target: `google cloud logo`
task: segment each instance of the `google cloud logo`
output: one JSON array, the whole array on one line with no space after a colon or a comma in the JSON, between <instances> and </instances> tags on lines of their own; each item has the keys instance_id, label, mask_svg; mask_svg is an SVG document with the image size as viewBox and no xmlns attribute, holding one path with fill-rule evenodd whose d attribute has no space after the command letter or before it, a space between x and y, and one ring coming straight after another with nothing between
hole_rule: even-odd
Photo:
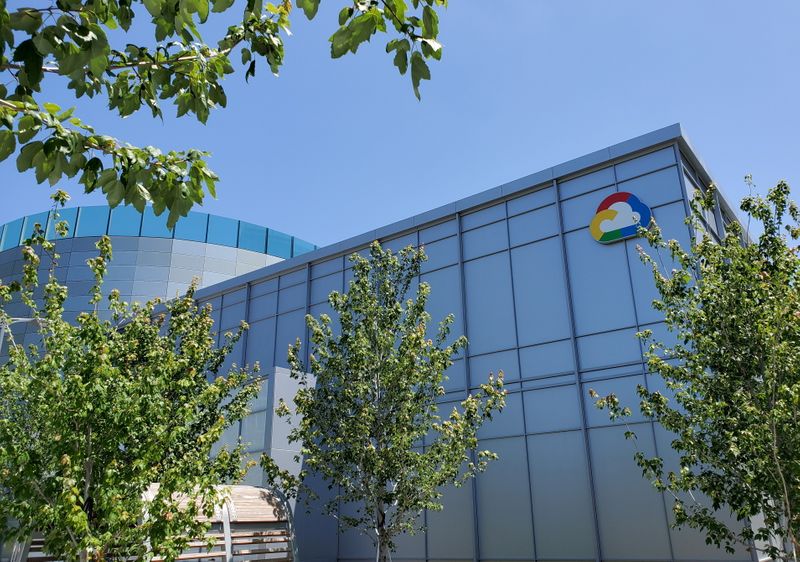
<instances>
[{"instance_id":1,"label":"google cloud logo","mask_svg":"<svg viewBox=\"0 0 800 562\"><path fill-rule=\"evenodd\" d=\"M649 226L652 216L652 212L650 208L639 200L635 195L627 192L617 192L605 198L598 207L595 215L590 224L590 231L594 239L601 243L606 244L636 236L639 226Z\"/></svg>"}]
</instances>

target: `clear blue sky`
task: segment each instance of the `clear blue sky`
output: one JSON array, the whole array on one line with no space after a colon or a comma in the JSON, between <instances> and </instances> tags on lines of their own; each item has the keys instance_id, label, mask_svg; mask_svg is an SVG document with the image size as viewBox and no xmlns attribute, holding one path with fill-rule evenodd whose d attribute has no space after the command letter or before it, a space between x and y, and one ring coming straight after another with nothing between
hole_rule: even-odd
<instances>
[{"instance_id":1,"label":"clear blue sky","mask_svg":"<svg viewBox=\"0 0 800 562\"><path fill-rule=\"evenodd\" d=\"M205 127L187 117L176 121L171 106L163 123L143 114L121 121L107 111L101 101L79 104L79 115L99 129L136 144L155 144L164 149L203 148L214 153L209 163L221 177L218 200L207 199L205 211L260 223L323 245L393 222L623 140L678 121L684 125L694 145L730 200L744 195L743 175L752 173L761 190L785 177L800 195L800 114L798 103L800 47L800 4L795 0L574 1L570 0L452 0L440 23L445 57L432 65L433 81L424 83L422 103L414 98L407 77L399 77L378 40L347 59L330 60L327 38L335 30L336 8L344 3L325 0L316 21L309 22L296 11L281 78L273 78L262 64L256 79L245 85L241 71L227 79L229 108L215 112ZM49 187L36 185L32 175L18 175L12 161L0 165L4 205L0 206L0 223L48 207ZM103 203L101 195L84 196L72 189L76 204Z\"/></svg>"}]
</instances>

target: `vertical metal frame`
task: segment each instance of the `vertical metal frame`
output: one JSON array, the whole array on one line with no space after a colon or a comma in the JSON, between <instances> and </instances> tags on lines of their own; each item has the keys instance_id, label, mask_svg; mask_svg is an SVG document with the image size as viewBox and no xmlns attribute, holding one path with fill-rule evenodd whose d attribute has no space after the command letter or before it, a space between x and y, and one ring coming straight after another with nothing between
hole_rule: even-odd
<instances>
[{"instance_id":1,"label":"vertical metal frame","mask_svg":"<svg viewBox=\"0 0 800 562\"><path fill-rule=\"evenodd\" d=\"M529 507L531 520L531 526L533 554L533 559L538 560L536 535L535 530L536 525L535 519L531 472L527 425L525 403L525 392L520 382L520 395L523 425L523 436L524 444L525 464L527 472L525 480L528 484ZM517 365L519 370L520 378L522 380L522 367L521 363L518 327L516 295L516 289L514 279L514 274L513 261L511 252L510 229L508 211L508 200L503 203L505 210L505 221L508 246L507 250L510 274L512 297L512 303L514 314L514 328Z\"/></svg>"},{"instance_id":2,"label":"vertical metal frame","mask_svg":"<svg viewBox=\"0 0 800 562\"><path fill-rule=\"evenodd\" d=\"M555 178L552 182L556 200L559 232L558 236L560 244L563 264L562 269L564 277L564 283L568 300L567 308L570 328L570 338L574 359L574 367L575 383L581 422L581 430L583 437L586 460L587 474L591 500L595 540L595 561L599 562L603 559L597 510L597 502L595 490L595 480L593 468L586 410L582 394L580 371L580 360L577 343L573 296L569 273L569 266L564 231L564 223L559 184Z\"/></svg>"},{"instance_id":3,"label":"vertical metal frame","mask_svg":"<svg viewBox=\"0 0 800 562\"><path fill-rule=\"evenodd\" d=\"M635 294L635 290L632 273L632 268L628 243L628 239L621 242L624 248L626 259L627 276L629 283L630 296L632 301L634 316L634 320L637 333L641 331L641 325L639 319ZM669 520L669 516L665 494L660 492L661 501L665 520L667 541L669 549L670 559L675 560L674 551ZM642 356L641 372L646 390L650 390L647 374L647 370L643 355L644 351L640 339L638 342ZM656 437L655 424L652 422L644 422L649 426L654 448L655 455L659 457L658 445ZM615 191L619 191L616 165L612 165ZM676 161L679 165L680 160L676 157ZM683 170L679 170L680 176ZM647 267L643 263L641 267Z\"/></svg>"},{"instance_id":4,"label":"vertical metal frame","mask_svg":"<svg viewBox=\"0 0 800 562\"><path fill-rule=\"evenodd\" d=\"M466 310L466 288L464 266L464 262L462 222L462 212L457 212L455 216L457 229L458 262L461 299L461 312L463 324L464 334L469 342L469 331ZM470 482L472 490L473 524L473 561L478 562L480 553L477 486L473 478ZM468 342L464 352L465 384L464 397L468 396L472 385L469 357L469 344ZM476 461L474 451L470 453L474 463ZM429 554L427 544L427 533L426 536L426 558Z\"/></svg>"}]
</instances>

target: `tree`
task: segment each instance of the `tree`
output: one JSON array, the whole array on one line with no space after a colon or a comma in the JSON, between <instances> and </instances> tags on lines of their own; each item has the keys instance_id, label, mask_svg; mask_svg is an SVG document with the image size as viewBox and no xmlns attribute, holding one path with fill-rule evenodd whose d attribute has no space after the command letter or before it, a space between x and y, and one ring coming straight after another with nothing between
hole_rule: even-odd
<instances>
[{"instance_id":1,"label":"tree","mask_svg":"<svg viewBox=\"0 0 800 562\"><path fill-rule=\"evenodd\" d=\"M99 256L88 261L96 280L92 293L93 311L81 313L74 324L62 319L67 288L58 284L52 270L43 291L41 307L33 298L37 282L38 246L52 254L53 246L39 228L23 251L26 260L23 281L0 286L0 297L4 303L18 297L28 305L39 326L40 344L27 347L16 345L7 331L9 361L0 366L0 532L0 536L25 540L35 533L44 536L44 551L61 561L144 560L156 556L170 560L184 549L189 539L202 537L208 525L195 520L198 514L211 515L220 498L215 485L240 479L248 468L241 445L212 454L212 447L226 428L246 416L248 403L258 390L248 371L234 367L225 373L221 368L242 330L228 335L224 346L216 348L209 307L197 309L192 289L183 297L166 304L166 312L156 313L156 302L129 307L114 289L108 298L113 320L100 320L96 306L101 297L100 287L111 252L107 236L98 241ZM153 482L160 484L153 500L142 498ZM10 319L0 306L0 325L7 325Z\"/></svg>"},{"instance_id":2,"label":"tree","mask_svg":"<svg viewBox=\"0 0 800 562\"><path fill-rule=\"evenodd\" d=\"M731 551L739 543L779 560L797 560L800 532L800 298L799 211L790 198L789 186L782 181L763 198L750 195L740 205L748 220L760 223L764 232L753 242L738 223L728 224L723 239L717 242L704 227L703 218L714 205L714 186L693 201L690 222L694 231L691 247L685 250L674 240L665 241L656 227L646 235L656 253L670 253L677 267L670 273L663 271L658 258L641 251L643 261L651 266L660 297L653 305L665 314L666 325L676 336L675 344L655 339L649 330L639 335L649 343L647 362L650 370L661 376L669 389L667 394L639 387L640 409L645 417L660 424L673 435L672 446L679 456L678 466L668 466L662 457L636 452L635 460L656 488L671 495L676 525L693 527L705 533L706 542ZM612 419L630 415L630 409L622 406L615 395L599 398L597 406L609 409ZM635 440L635 433L628 431L626 436Z\"/></svg>"},{"instance_id":3,"label":"tree","mask_svg":"<svg viewBox=\"0 0 800 562\"><path fill-rule=\"evenodd\" d=\"M438 413L437 400L444 395L443 379L454 355L466 346L466 338L460 337L446 345L453 316L443 319L434 338L426 336L431 316L424 310L431 288L421 282L415 298L407 298L419 274L425 251L408 247L395 255L374 242L370 249L370 259L352 254L354 277L346 293L331 292L329 302L338 319L340 329L334 330L331 317L323 313L319 319L307 315L312 350L307 368L301 358L300 342L290 348L289 359L293 375L301 384L293 402L299 418L288 439L301 444L302 469L299 478L290 484L302 488L305 478L315 473L323 477L335 493L324 505L326 512L338 518L342 528L352 527L371 537L376 547L378 561L389 561L397 534L416 531L417 517L424 509L441 510L442 487L454 483L456 487L485 469L488 461L497 457L487 450L470 455L477 447L477 429L505 404L502 373L492 377L443 420ZM265 457L261 464L274 480L277 470L272 459ZM339 511L340 505L354 505L355 515L346 515ZM289 417L291 411L286 403L279 404L278 414ZM285 473L282 484L288 485Z\"/></svg>"},{"instance_id":4,"label":"tree","mask_svg":"<svg viewBox=\"0 0 800 562\"><path fill-rule=\"evenodd\" d=\"M169 209L168 223L170 227L196 203L202 202L206 189L214 197L217 177L208 167L200 150L162 152L153 146L135 147L97 132L68 110L40 98L65 83L75 97L105 95L109 109L123 118L147 107L154 117L162 115L161 100L172 101L179 116L192 112L204 124L213 108L228 104L221 79L234 72L233 58L240 59L247 78L255 75L257 61L262 60L276 76L284 58L284 35L289 35L291 0L262 4L260 0L244 0L241 19L229 26L216 45L204 42L199 32L211 12L232 13L235 0L49 0L44 6L9 9L6 0L0 0L0 72L8 73L0 85L0 162L19 150L16 161L19 171L34 169L37 182L54 185L64 177L77 177L87 192L102 191L112 207L124 202L141 210L150 201L157 215ZM355 51L378 32L398 34L385 45L401 75L410 71L414 91L418 98L420 82L431 78L426 59L441 59L442 48L438 41L438 9L446 5L446 0L346 0L338 18L339 27L331 37L331 54L334 59ZM148 18L157 44L152 46L135 44L128 36L143 19ZM315 17L321 0L296 0L309 20ZM64 83L44 78L49 75L64 77ZM120 38L119 44L111 45L111 37Z\"/></svg>"}]
</instances>

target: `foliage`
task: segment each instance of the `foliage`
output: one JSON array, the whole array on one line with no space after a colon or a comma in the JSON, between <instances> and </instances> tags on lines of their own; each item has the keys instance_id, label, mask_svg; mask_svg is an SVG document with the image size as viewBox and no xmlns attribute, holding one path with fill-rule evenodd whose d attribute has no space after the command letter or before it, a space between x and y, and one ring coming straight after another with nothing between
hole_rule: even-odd
<instances>
[{"instance_id":1,"label":"foliage","mask_svg":"<svg viewBox=\"0 0 800 562\"><path fill-rule=\"evenodd\" d=\"M797 249L799 208L790 200L789 186L783 181L769 191L765 198L750 195L740 205L747 217L763 225L763 233L752 243L737 222L727 226L724 238L717 242L704 228L703 218L714 205L714 186L693 200L690 223L695 232L690 249L684 251L676 241L664 241L657 227L646 235L656 252L669 252L677 266L670 274L662 271L657 258L641 252L643 261L651 266L660 297L653 305L664 314L668 328L678 336L674 345L655 339L649 330L639 335L649 343L648 366L665 380L670 395L638 388L643 416L660 424L674 436L672 446L679 455L679 467L668 467L662 458L637 452L636 461L656 488L672 495L675 523L703 530L707 542L732 551L737 543L754 548L774 559L796 561L800 528L800 296L800 259ZM613 395L598 399L597 406L609 409L612 419L631 414Z\"/></svg>"},{"instance_id":2,"label":"foliage","mask_svg":"<svg viewBox=\"0 0 800 562\"><path fill-rule=\"evenodd\" d=\"M369 259L353 253L352 257L354 277L346 293L331 292L328 300L339 321L335 330L329 315L306 316L312 345L307 374L301 355L300 341L290 349L289 358L293 377L300 380L300 389L293 400L299 420L291 432L290 441L301 443L302 471L296 485L315 473L323 477L335 492L324 508L345 527L355 527L372 539L377 547L379 560L387 560L397 534L416 531L417 517L424 509L439 510L442 486L459 485L486 468L487 462L497 456L487 450L470 455L477 447L477 429L505 404L502 375L492 376L444 420L438 414L437 402L444 394L442 382L454 355L467 345L463 336L446 346L453 315L444 318L433 340L426 335L431 316L424 310L431 290L427 283L420 283L416 298L407 298L419 274L425 251L407 247L396 255L373 242ZM277 470L271 459L264 458L261 464L274 479ZM291 412L287 404L281 403L277 413L288 417ZM354 515L347 515L339 507L353 505Z\"/></svg>"},{"instance_id":3,"label":"foliage","mask_svg":"<svg viewBox=\"0 0 800 562\"><path fill-rule=\"evenodd\" d=\"M201 537L208 525L195 521L196 514L211 514L221 492L212 486L240 479L247 467L241 446L212 455L212 447L225 429L246 415L248 402L258 390L247 371L234 367L227 373L221 372L224 359L242 332L227 335L227 343L218 349L213 338L210 308L197 309L191 289L186 296L166 304L166 313L155 313L156 301L142 306L123 303L115 289L108 298L113 319L103 321L96 311L81 313L74 324L63 319L67 288L58 283L51 269L40 307L33 298L39 260L36 245L51 254L54 247L39 230L23 249L26 262L23 281L0 286L3 303L21 298L38 324L41 343L24 348L6 333L8 361L0 367L0 509L0 531L4 536L24 540L36 532L44 536L44 550L59 560L149 559L156 556L172 560L193 537ZM96 278L91 303L99 304L101 283L112 249L106 236L97 243L99 255L87 261ZM160 486L151 501L142 495L155 482ZM3 307L0 311L0 325L8 326L11 320Z\"/></svg>"},{"instance_id":4,"label":"foliage","mask_svg":"<svg viewBox=\"0 0 800 562\"><path fill-rule=\"evenodd\" d=\"M150 200L157 214L169 209L168 223L170 227L196 203L201 203L206 189L214 197L217 177L205 164L206 153L196 150L162 152L153 146L135 147L99 133L68 110L41 99L44 91L53 91L58 83L44 78L48 75L63 77L74 97L105 95L109 109L124 118L146 107L156 116L162 116L161 100L175 104L178 117L191 112L204 124L213 108L227 104L222 78L234 72L234 53L238 53L247 78L255 75L257 63L261 59L276 76L284 58L284 35L288 35L292 0L284 0L276 5L247 0L241 4L241 20L230 26L215 45L202 41L200 30L212 12L233 12L235 0L48 0L44 6L10 8L5 0L0 0L0 72L5 72L13 88L0 84L0 162L18 150L17 166L20 171L34 169L37 182L55 185L62 177L77 177L87 192L102 190L112 207L122 202L134 205L140 212ZM431 75L425 59L440 59L442 50L438 37L438 11L447 0L347 0L338 17L338 30L330 37L332 58L355 52L377 32L398 34L386 44L386 53L394 53L394 64L404 75L410 65L413 90L419 98L419 83ZM111 38L132 35L134 22L148 19L157 44L152 46L123 42L113 46ZM315 17L321 0L296 0L309 19Z\"/></svg>"}]
</instances>

